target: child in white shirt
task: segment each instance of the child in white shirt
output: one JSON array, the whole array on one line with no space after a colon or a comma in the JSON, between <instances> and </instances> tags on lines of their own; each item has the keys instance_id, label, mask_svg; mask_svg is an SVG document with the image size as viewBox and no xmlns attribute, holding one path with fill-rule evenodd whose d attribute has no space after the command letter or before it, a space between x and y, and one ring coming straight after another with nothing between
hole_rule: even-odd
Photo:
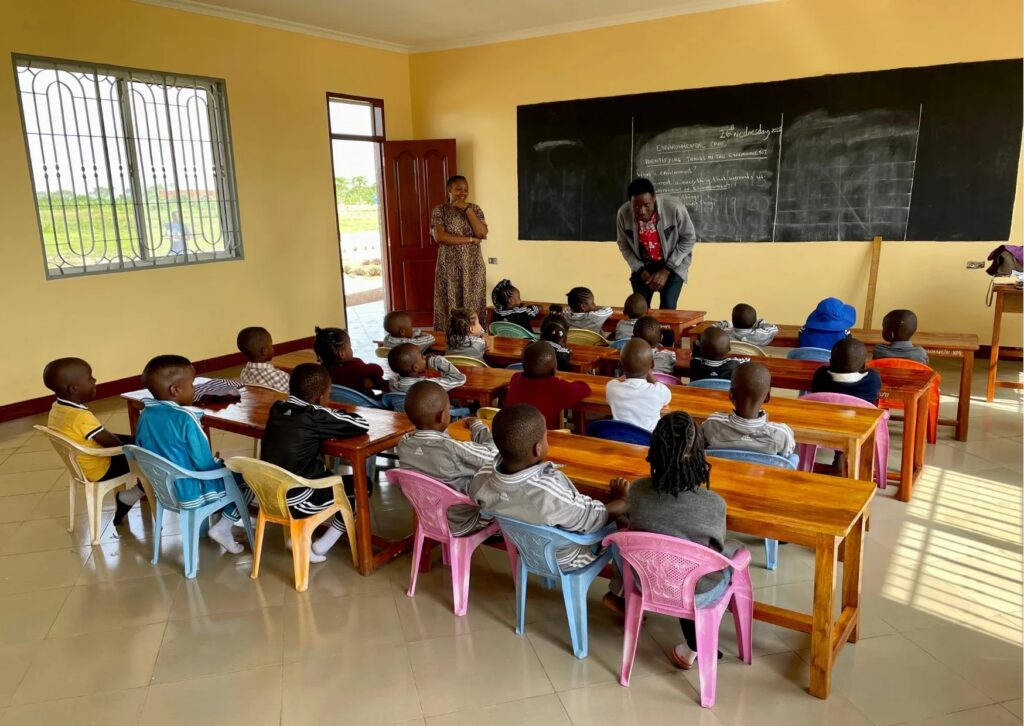
<instances>
[{"instance_id":1,"label":"child in white shirt","mask_svg":"<svg viewBox=\"0 0 1024 726\"><path fill-rule=\"evenodd\" d=\"M621 365L624 372L624 378L611 380L606 387L606 397L614 419L631 423L652 432L661 416L661 411L671 401L671 393L667 386L655 380L652 375L653 359L651 347L645 340L634 337L624 347L621 353Z\"/></svg>"}]
</instances>

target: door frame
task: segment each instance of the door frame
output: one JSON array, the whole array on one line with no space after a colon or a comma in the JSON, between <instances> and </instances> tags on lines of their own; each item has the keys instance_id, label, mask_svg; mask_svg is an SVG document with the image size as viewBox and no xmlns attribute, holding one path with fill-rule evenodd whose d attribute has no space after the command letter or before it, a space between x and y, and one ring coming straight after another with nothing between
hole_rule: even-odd
<instances>
[{"instance_id":1,"label":"door frame","mask_svg":"<svg viewBox=\"0 0 1024 726\"><path fill-rule=\"evenodd\" d=\"M385 310L391 310L391 292L387 274L388 254L387 202L383 190L383 145L386 140L386 119L383 99L336 92L327 92L325 100L328 126L328 147L332 173L332 181L337 178L334 164L333 141L358 141L376 143L376 151L378 203L381 239L380 249L381 255L381 276L384 293ZM337 134L330 131L330 104L332 99L368 103L376 116L379 115L379 133L371 135ZM345 299L344 263L341 245L340 219L336 194L332 188L332 202L336 223L336 239L342 295L341 305L345 313L346 327L349 324ZM374 129L378 131L375 117Z\"/></svg>"}]
</instances>

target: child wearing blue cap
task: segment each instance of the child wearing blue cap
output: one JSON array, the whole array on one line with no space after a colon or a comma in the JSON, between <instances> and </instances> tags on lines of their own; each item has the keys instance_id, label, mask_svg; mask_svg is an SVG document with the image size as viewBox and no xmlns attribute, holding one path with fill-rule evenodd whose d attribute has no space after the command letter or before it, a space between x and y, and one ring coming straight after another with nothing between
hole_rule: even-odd
<instances>
[{"instance_id":1,"label":"child wearing blue cap","mask_svg":"<svg viewBox=\"0 0 1024 726\"><path fill-rule=\"evenodd\" d=\"M804 326L800 329L798 338L800 347L813 347L831 350L836 343L850 336L850 329L856 321L856 311L854 307L843 302L837 298L830 297L820 301L814 310L810 313Z\"/></svg>"}]
</instances>

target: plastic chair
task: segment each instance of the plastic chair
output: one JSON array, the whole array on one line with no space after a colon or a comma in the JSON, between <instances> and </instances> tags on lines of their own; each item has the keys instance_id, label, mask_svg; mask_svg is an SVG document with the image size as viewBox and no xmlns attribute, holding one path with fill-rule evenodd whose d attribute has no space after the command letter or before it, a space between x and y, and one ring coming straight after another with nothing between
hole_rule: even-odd
<instances>
[{"instance_id":1,"label":"plastic chair","mask_svg":"<svg viewBox=\"0 0 1024 726\"><path fill-rule=\"evenodd\" d=\"M787 359L816 361L826 363L830 362L831 355L831 351L826 349L814 347L802 347L789 351L786 356Z\"/></svg>"},{"instance_id":2,"label":"plastic chair","mask_svg":"<svg viewBox=\"0 0 1024 726\"><path fill-rule=\"evenodd\" d=\"M676 376L666 373L658 371L652 371L653 377L658 381L666 385L681 385L681 380Z\"/></svg>"},{"instance_id":3,"label":"plastic chair","mask_svg":"<svg viewBox=\"0 0 1024 726\"><path fill-rule=\"evenodd\" d=\"M939 414L941 377L937 375L932 382L928 400L927 439L928 443L935 444L937 440L937 430ZM873 360L867 363L867 367L880 368L894 368L934 371L930 366L917 361L893 358L886 358ZM902 402L882 397L879 401L879 408L903 410L904 406Z\"/></svg>"},{"instance_id":4,"label":"plastic chair","mask_svg":"<svg viewBox=\"0 0 1024 726\"><path fill-rule=\"evenodd\" d=\"M299 477L276 465L249 457L234 457L226 462L229 470L240 473L259 501L259 512L256 526L251 579L258 579L266 522L286 526L290 531L295 585L297 592L306 592L308 585L312 534L317 527L339 512L342 516L350 546L353 566L358 566L354 516L340 475L311 480ZM332 487L334 491L334 503L318 513L305 518L294 518L287 506L288 490L301 487L320 489Z\"/></svg>"},{"instance_id":5,"label":"plastic chair","mask_svg":"<svg viewBox=\"0 0 1024 726\"><path fill-rule=\"evenodd\" d=\"M629 341L632 338L624 338L626 339L612 341L608 343L609 346L616 349L621 351Z\"/></svg>"},{"instance_id":6,"label":"plastic chair","mask_svg":"<svg viewBox=\"0 0 1024 726\"><path fill-rule=\"evenodd\" d=\"M519 371L523 370L523 365L520 361L519 363L514 363L507 366L506 368L510 370L515 370Z\"/></svg>"},{"instance_id":7,"label":"plastic chair","mask_svg":"<svg viewBox=\"0 0 1024 726\"><path fill-rule=\"evenodd\" d=\"M794 454L790 457L778 455L772 455L744 450L726 449L716 449L710 448L705 451L708 456L759 464L790 470L796 470L799 463L799 456ZM778 540L765 538L764 542L766 561L766 569L773 570L777 569L778 546Z\"/></svg>"},{"instance_id":8,"label":"plastic chair","mask_svg":"<svg viewBox=\"0 0 1024 726\"><path fill-rule=\"evenodd\" d=\"M469 580L473 553L486 539L498 532L498 522L492 522L479 530L463 536L453 536L450 530L447 515L449 507L457 505L476 505L469 497L452 489L443 483L417 472L406 469L394 469L386 473L389 482L399 486L415 511L416 521L410 578L407 594L409 598L414 597L425 537L438 542L443 546L444 561L451 569L454 609L455 616L465 616L468 608Z\"/></svg>"},{"instance_id":9,"label":"plastic chair","mask_svg":"<svg viewBox=\"0 0 1024 726\"><path fill-rule=\"evenodd\" d=\"M383 346L378 346L375 350L375 354L378 358L387 359L390 350L391 349Z\"/></svg>"},{"instance_id":10,"label":"plastic chair","mask_svg":"<svg viewBox=\"0 0 1024 726\"><path fill-rule=\"evenodd\" d=\"M733 612L739 655L744 663L750 664L752 659L753 594L748 568L750 559L749 551L742 549L731 559L711 549L683 539L652 533L626 531L612 534L604 539L604 545L614 545L624 565L622 574L626 605L625 628L620 684L628 687L644 612L649 611L693 620L696 626L701 705L709 709L716 703L718 632L726 608ZM720 598L704 607L696 602L695 586L702 576L732 567L730 583Z\"/></svg>"},{"instance_id":11,"label":"plastic chair","mask_svg":"<svg viewBox=\"0 0 1024 726\"><path fill-rule=\"evenodd\" d=\"M608 342L606 338L599 333L590 330L578 328L569 328L567 332L566 342L572 344L582 344L600 346L607 346Z\"/></svg>"},{"instance_id":12,"label":"plastic chair","mask_svg":"<svg viewBox=\"0 0 1024 726\"><path fill-rule=\"evenodd\" d=\"M138 477L130 472L119 477L104 481L90 481L83 473L78 458L79 454L107 458L123 454L122 447L94 448L84 447L58 432L45 426L35 424L33 428L46 436L68 470L69 478L69 521L68 532L74 532L75 514L75 494L78 484L84 488L89 519L90 539L92 545L97 545L102 529L102 501L107 494L125 488L133 487ZM152 492L147 489L146 493L152 512Z\"/></svg>"},{"instance_id":13,"label":"plastic chair","mask_svg":"<svg viewBox=\"0 0 1024 726\"><path fill-rule=\"evenodd\" d=\"M889 446L888 411L886 411L876 430L874 462L876 484L878 488L885 489L887 485L887 469ZM844 394L823 392L806 394L800 397L805 400L824 402L856 407L876 407L862 399ZM812 471L818 446L811 444L798 444L799 469L803 471Z\"/></svg>"},{"instance_id":14,"label":"plastic chair","mask_svg":"<svg viewBox=\"0 0 1024 726\"><path fill-rule=\"evenodd\" d=\"M387 409L390 410L401 413L405 413L405 401L406 393L390 392L382 394L382 402Z\"/></svg>"},{"instance_id":15,"label":"plastic chair","mask_svg":"<svg viewBox=\"0 0 1024 726\"><path fill-rule=\"evenodd\" d=\"M535 340L539 337L535 333L517 324L501 321L495 321L490 324L489 331L492 335L511 338Z\"/></svg>"},{"instance_id":16,"label":"plastic chair","mask_svg":"<svg viewBox=\"0 0 1024 726\"><path fill-rule=\"evenodd\" d=\"M731 386L731 382L729 379L715 378L708 378L695 381L690 381L688 385L692 387L715 390L729 390Z\"/></svg>"},{"instance_id":17,"label":"plastic chair","mask_svg":"<svg viewBox=\"0 0 1024 726\"><path fill-rule=\"evenodd\" d=\"M464 367L477 368L481 367L485 368L489 367L487 363L482 360L474 358L470 356L456 355L445 355L444 357L450 362L457 367Z\"/></svg>"},{"instance_id":18,"label":"plastic chair","mask_svg":"<svg viewBox=\"0 0 1024 726\"><path fill-rule=\"evenodd\" d=\"M736 341L734 340L730 342L730 352L753 356L768 357L767 352L762 348L754 344L742 341Z\"/></svg>"},{"instance_id":19,"label":"plastic chair","mask_svg":"<svg viewBox=\"0 0 1024 726\"><path fill-rule=\"evenodd\" d=\"M515 574L517 623L515 632L521 635L525 628L526 596L528 573L532 572L543 578L561 583L574 655L581 659L588 656L587 593L591 584L612 556L612 551L606 548L593 562L576 570L562 571L557 564L556 549L573 545L596 545L617 529L613 522L598 532L583 534L570 533L553 527L529 524L512 518L495 516L509 548L513 549L517 564Z\"/></svg>"},{"instance_id":20,"label":"plastic chair","mask_svg":"<svg viewBox=\"0 0 1024 726\"><path fill-rule=\"evenodd\" d=\"M155 496L156 506L152 565L158 564L162 534L162 523L165 510L178 512L181 527L185 577L193 580L196 576L198 568L200 530L210 515L234 503L243 523L251 548L254 542L252 526L247 507L230 469L226 467L211 471L199 472L185 470L164 458L137 446L127 445L122 448L132 471L150 487ZM180 505L175 484L178 479L222 480L226 490L215 499L198 507L183 509Z\"/></svg>"},{"instance_id":21,"label":"plastic chair","mask_svg":"<svg viewBox=\"0 0 1024 726\"><path fill-rule=\"evenodd\" d=\"M477 410L476 415L478 419L485 421L493 419L501 408L493 407L482 407Z\"/></svg>"},{"instance_id":22,"label":"plastic chair","mask_svg":"<svg viewBox=\"0 0 1024 726\"><path fill-rule=\"evenodd\" d=\"M332 384L331 389L330 400L334 402L342 403L376 409L385 409L386 407L382 402L371 397L357 390L336 384Z\"/></svg>"},{"instance_id":23,"label":"plastic chair","mask_svg":"<svg viewBox=\"0 0 1024 726\"><path fill-rule=\"evenodd\" d=\"M587 436L625 443L651 446L651 433L645 429L631 423L609 419L605 419L592 422L587 426Z\"/></svg>"}]
</instances>

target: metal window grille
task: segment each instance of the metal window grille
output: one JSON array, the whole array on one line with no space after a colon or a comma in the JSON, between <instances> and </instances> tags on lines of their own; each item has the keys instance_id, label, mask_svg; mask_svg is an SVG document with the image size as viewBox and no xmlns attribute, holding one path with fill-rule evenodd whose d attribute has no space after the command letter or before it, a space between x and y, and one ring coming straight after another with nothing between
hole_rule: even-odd
<instances>
[{"instance_id":1,"label":"metal window grille","mask_svg":"<svg viewBox=\"0 0 1024 726\"><path fill-rule=\"evenodd\" d=\"M33 182L47 277L52 278L242 258L242 249L225 86L220 80L15 55L14 64L27 149Z\"/></svg>"}]
</instances>

